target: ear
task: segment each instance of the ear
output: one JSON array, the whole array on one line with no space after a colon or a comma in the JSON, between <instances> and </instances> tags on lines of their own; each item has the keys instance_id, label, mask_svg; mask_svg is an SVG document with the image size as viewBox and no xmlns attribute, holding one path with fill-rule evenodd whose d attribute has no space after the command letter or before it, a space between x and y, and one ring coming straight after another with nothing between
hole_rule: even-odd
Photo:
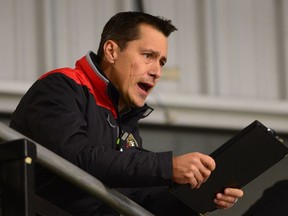
<instances>
[{"instance_id":1,"label":"ear","mask_svg":"<svg viewBox=\"0 0 288 216\"><path fill-rule=\"evenodd\" d=\"M116 58L117 58L117 52L118 46L115 42L111 40L107 40L104 44L103 48L104 50L104 54L108 62L112 64L114 63Z\"/></svg>"}]
</instances>

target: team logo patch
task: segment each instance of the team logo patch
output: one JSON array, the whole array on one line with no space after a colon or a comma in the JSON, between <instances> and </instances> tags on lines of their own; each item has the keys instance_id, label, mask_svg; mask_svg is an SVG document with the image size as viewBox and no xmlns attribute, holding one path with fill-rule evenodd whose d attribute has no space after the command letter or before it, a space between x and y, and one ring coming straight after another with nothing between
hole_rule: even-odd
<instances>
[{"instance_id":1,"label":"team logo patch","mask_svg":"<svg viewBox=\"0 0 288 216\"><path fill-rule=\"evenodd\" d=\"M126 138L126 141L125 148L138 147L138 144L136 140L132 134L128 134L130 135Z\"/></svg>"}]
</instances>

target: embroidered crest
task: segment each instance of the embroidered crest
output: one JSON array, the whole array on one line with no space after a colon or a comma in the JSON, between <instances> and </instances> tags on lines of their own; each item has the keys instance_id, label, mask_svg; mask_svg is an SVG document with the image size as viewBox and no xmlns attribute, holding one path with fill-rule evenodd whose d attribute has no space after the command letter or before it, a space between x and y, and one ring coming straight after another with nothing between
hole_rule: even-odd
<instances>
[{"instance_id":1,"label":"embroidered crest","mask_svg":"<svg viewBox=\"0 0 288 216\"><path fill-rule=\"evenodd\" d=\"M121 138L122 139L118 138L116 143L117 145L117 149L122 152L123 152L125 148L126 149L134 147L138 147L139 146L136 140L132 134L128 134L127 132L124 132L121 137Z\"/></svg>"},{"instance_id":2,"label":"embroidered crest","mask_svg":"<svg viewBox=\"0 0 288 216\"><path fill-rule=\"evenodd\" d=\"M136 140L132 134L129 134L129 135L126 140L125 148L138 147L138 144Z\"/></svg>"}]
</instances>

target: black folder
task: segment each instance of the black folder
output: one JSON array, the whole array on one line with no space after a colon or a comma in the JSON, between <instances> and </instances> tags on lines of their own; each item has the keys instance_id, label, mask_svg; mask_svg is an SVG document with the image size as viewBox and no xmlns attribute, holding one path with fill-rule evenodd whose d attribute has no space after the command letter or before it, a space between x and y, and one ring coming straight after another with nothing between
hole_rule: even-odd
<instances>
[{"instance_id":1,"label":"black folder","mask_svg":"<svg viewBox=\"0 0 288 216\"><path fill-rule=\"evenodd\" d=\"M288 155L288 147L285 145L283 140L276 134L274 130L268 128L258 121L256 120L249 125L209 155L216 161L216 169L211 174L207 181L198 189L191 189L190 185L180 185L176 184L170 187L170 191L178 198L190 207L196 214L203 215L214 210L215 210L215 204L213 200L218 192L223 192L224 189L228 187L235 188L241 188L247 184Z\"/></svg>"}]
</instances>

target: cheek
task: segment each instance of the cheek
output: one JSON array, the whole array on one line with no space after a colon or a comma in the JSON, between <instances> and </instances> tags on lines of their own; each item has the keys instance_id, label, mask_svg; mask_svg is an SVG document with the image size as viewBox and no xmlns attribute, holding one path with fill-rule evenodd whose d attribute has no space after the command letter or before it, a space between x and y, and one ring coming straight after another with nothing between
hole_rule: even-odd
<instances>
[{"instance_id":1,"label":"cheek","mask_svg":"<svg viewBox=\"0 0 288 216\"><path fill-rule=\"evenodd\" d=\"M146 74L146 70L145 66L135 63L133 64L131 64L130 69L130 70L129 74L131 78L141 77L142 76Z\"/></svg>"}]
</instances>

